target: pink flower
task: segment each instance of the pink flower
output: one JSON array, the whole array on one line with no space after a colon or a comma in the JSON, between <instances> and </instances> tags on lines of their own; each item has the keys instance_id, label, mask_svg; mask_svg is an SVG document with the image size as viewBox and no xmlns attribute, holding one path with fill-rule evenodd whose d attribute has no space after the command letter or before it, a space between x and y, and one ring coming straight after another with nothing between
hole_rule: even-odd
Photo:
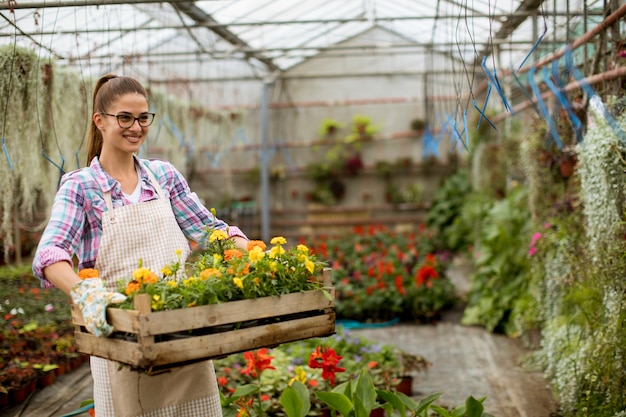
<instances>
[{"instance_id":1,"label":"pink flower","mask_svg":"<svg viewBox=\"0 0 626 417\"><path fill-rule=\"evenodd\" d=\"M44 306L45 311L48 312L53 312L54 310L54 306L52 304L48 304Z\"/></svg>"},{"instance_id":2,"label":"pink flower","mask_svg":"<svg viewBox=\"0 0 626 417\"><path fill-rule=\"evenodd\" d=\"M533 246L529 249L528 255L531 256L532 256L537 252L537 248Z\"/></svg>"}]
</instances>

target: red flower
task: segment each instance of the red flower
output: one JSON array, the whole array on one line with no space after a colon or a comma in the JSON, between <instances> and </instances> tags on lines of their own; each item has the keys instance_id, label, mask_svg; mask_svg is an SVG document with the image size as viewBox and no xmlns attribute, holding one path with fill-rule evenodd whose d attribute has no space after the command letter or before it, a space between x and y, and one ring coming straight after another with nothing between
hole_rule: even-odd
<instances>
[{"instance_id":1,"label":"red flower","mask_svg":"<svg viewBox=\"0 0 626 417\"><path fill-rule=\"evenodd\" d=\"M429 280L438 278L438 273L434 267L430 265L426 264L418 269L415 278L416 283L418 287L420 287Z\"/></svg>"},{"instance_id":2,"label":"red flower","mask_svg":"<svg viewBox=\"0 0 626 417\"><path fill-rule=\"evenodd\" d=\"M227 378L222 376L217 379L218 383L220 386L224 386L228 384L228 380Z\"/></svg>"},{"instance_id":3,"label":"red flower","mask_svg":"<svg viewBox=\"0 0 626 417\"><path fill-rule=\"evenodd\" d=\"M401 275L397 275L395 279L395 284L399 293L404 296L406 293L405 289L403 285L403 276Z\"/></svg>"},{"instance_id":4,"label":"red flower","mask_svg":"<svg viewBox=\"0 0 626 417\"><path fill-rule=\"evenodd\" d=\"M342 357L337 355L335 350L331 348L318 346L314 352L310 356L309 367L313 369L319 368L322 369L322 379L329 381L332 387L335 382L335 374L338 372L344 372L346 369L337 366Z\"/></svg>"},{"instance_id":5,"label":"red flower","mask_svg":"<svg viewBox=\"0 0 626 417\"><path fill-rule=\"evenodd\" d=\"M253 352L249 351L244 353L244 357L247 362L247 367L242 370L242 374L247 375L249 374L256 378L260 373L266 369L275 369L275 367L271 366L271 361L273 358L273 356L267 356L267 348L263 348Z\"/></svg>"}]
</instances>

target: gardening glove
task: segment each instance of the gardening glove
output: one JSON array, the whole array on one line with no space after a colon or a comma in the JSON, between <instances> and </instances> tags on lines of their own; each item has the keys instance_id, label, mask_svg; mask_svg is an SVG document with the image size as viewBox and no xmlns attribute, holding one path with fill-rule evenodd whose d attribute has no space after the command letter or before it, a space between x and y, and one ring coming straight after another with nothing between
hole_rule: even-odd
<instances>
[{"instance_id":1,"label":"gardening glove","mask_svg":"<svg viewBox=\"0 0 626 417\"><path fill-rule=\"evenodd\" d=\"M70 291L70 296L73 302L78 305L81 310L88 331L99 337L107 337L113 332L113 328L106 320L106 308L110 304L123 302L127 297L122 294L108 291L104 286L102 280L98 278L92 278L83 280L72 287Z\"/></svg>"}]
</instances>

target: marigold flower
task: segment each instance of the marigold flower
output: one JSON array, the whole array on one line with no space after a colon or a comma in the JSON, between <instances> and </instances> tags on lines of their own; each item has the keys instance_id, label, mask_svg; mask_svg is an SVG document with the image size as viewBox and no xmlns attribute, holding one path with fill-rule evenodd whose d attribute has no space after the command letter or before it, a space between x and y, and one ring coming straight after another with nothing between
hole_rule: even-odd
<instances>
[{"instance_id":1,"label":"marigold flower","mask_svg":"<svg viewBox=\"0 0 626 417\"><path fill-rule=\"evenodd\" d=\"M82 279L97 278L99 277L99 272L97 269L91 268L86 268L79 271L78 272L78 277Z\"/></svg>"},{"instance_id":2,"label":"marigold flower","mask_svg":"<svg viewBox=\"0 0 626 417\"><path fill-rule=\"evenodd\" d=\"M281 236L276 236L278 237L275 237L270 240L270 244L275 245L283 245L287 243L287 242L285 238Z\"/></svg>"},{"instance_id":3,"label":"marigold flower","mask_svg":"<svg viewBox=\"0 0 626 417\"><path fill-rule=\"evenodd\" d=\"M137 281L135 280L133 280L129 282L126 287L125 292L126 295L130 295L135 292L139 290L141 288L141 284Z\"/></svg>"},{"instance_id":4,"label":"marigold flower","mask_svg":"<svg viewBox=\"0 0 626 417\"><path fill-rule=\"evenodd\" d=\"M243 280L240 278L237 277L233 278L233 283L238 287L241 289L243 289Z\"/></svg>"},{"instance_id":5,"label":"marigold flower","mask_svg":"<svg viewBox=\"0 0 626 417\"><path fill-rule=\"evenodd\" d=\"M237 249L228 249L224 251L224 260L229 261L230 261L234 259L241 259L243 256L243 252Z\"/></svg>"},{"instance_id":6,"label":"marigold flower","mask_svg":"<svg viewBox=\"0 0 626 417\"><path fill-rule=\"evenodd\" d=\"M171 280L166 282L167 285L172 288L176 288L178 285L177 281Z\"/></svg>"},{"instance_id":7,"label":"marigold flower","mask_svg":"<svg viewBox=\"0 0 626 417\"><path fill-rule=\"evenodd\" d=\"M250 240L247 244L247 251L251 251L256 248L260 248L262 250L260 251L265 251L267 247L265 243L261 240Z\"/></svg>"},{"instance_id":8,"label":"marigold flower","mask_svg":"<svg viewBox=\"0 0 626 417\"><path fill-rule=\"evenodd\" d=\"M275 259L281 255L282 255L285 253L285 249L280 246L275 246L270 249L269 256L270 258Z\"/></svg>"},{"instance_id":9,"label":"marigold flower","mask_svg":"<svg viewBox=\"0 0 626 417\"><path fill-rule=\"evenodd\" d=\"M259 246L256 246L251 249L250 249L248 254L249 258L252 263L255 263L259 261L265 257L265 253L263 249Z\"/></svg>"},{"instance_id":10,"label":"marigold flower","mask_svg":"<svg viewBox=\"0 0 626 417\"><path fill-rule=\"evenodd\" d=\"M296 249L299 253L300 252L307 254L309 252L309 248L306 246L302 244L298 244L296 247Z\"/></svg>"},{"instance_id":11,"label":"marigold flower","mask_svg":"<svg viewBox=\"0 0 626 417\"><path fill-rule=\"evenodd\" d=\"M311 274L314 273L315 269L315 264L309 259L308 258L305 262L305 267Z\"/></svg>"},{"instance_id":12,"label":"marigold flower","mask_svg":"<svg viewBox=\"0 0 626 417\"><path fill-rule=\"evenodd\" d=\"M205 280L211 277L221 278L222 274L220 270L216 268L207 268L200 272L199 277L200 280Z\"/></svg>"},{"instance_id":13,"label":"marigold flower","mask_svg":"<svg viewBox=\"0 0 626 417\"><path fill-rule=\"evenodd\" d=\"M161 271L161 272L164 277L168 277L173 275L173 273L172 269L168 267L164 267Z\"/></svg>"},{"instance_id":14,"label":"marigold flower","mask_svg":"<svg viewBox=\"0 0 626 417\"><path fill-rule=\"evenodd\" d=\"M221 230L214 230L211 234L209 238L209 242L214 242L217 240L224 240L228 239L228 235L225 231Z\"/></svg>"}]
</instances>

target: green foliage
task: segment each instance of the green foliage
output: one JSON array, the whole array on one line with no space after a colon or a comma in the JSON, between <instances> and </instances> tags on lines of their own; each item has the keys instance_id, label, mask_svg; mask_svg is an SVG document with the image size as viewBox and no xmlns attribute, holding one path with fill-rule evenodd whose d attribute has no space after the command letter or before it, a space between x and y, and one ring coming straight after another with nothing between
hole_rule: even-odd
<instances>
[{"instance_id":1,"label":"green foliage","mask_svg":"<svg viewBox=\"0 0 626 417\"><path fill-rule=\"evenodd\" d=\"M476 272L471 278L471 287L468 297L468 304L462 320L464 324L475 324L482 325L489 330L515 334L517 331L509 320L515 302L527 290L529 281L528 260L529 225L528 221L527 192L522 186L511 192L505 199L495 202L483 222L481 235L477 247Z\"/></svg>"},{"instance_id":2,"label":"green foliage","mask_svg":"<svg viewBox=\"0 0 626 417\"><path fill-rule=\"evenodd\" d=\"M462 222L462 216L467 199L472 190L467 171L461 170L455 174L447 178L437 190L433 197L432 204L426 216L425 222L428 227L437 232L433 238L438 249L444 249L456 252L466 248L472 244L472 233L470 233L471 223Z\"/></svg>"}]
</instances>

